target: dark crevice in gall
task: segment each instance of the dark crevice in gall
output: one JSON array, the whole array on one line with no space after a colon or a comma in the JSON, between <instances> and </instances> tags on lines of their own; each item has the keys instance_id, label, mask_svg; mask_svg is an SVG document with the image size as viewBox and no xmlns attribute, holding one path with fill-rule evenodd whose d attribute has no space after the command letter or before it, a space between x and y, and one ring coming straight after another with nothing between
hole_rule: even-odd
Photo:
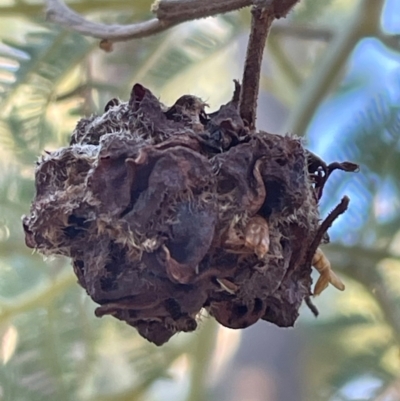
<instances>
[{"instance_id":1,"label":"dark crevice in gall","mask_svg":"<svg viewBox=\"0 0 400 401\"><path fill-rule=\"evenodd\" d=\"M107 292L112 291L114 291L118 289L118 282L114 279L116 278L110 277L105 276L100 278L100 285L103 291Z\"/></svg>"},{"instance_id":2,"label":"dark crevice in gall","mask_svg":"<svg viewBox=\"0 0 400 401\"><path fill-rule=\"evenodd\" d=\"M84 262L81 260L77 260L76 259L75 264L79 269L79 270L83 272L84 266Z\"/></svg>"},{"instance_id":3,"label":"dark crevice in gall","mask_svg":"<svg viewBox=\"0 0 400 401\"><path fill-rule=\"evenodd\" d=\"M75 239L80 236L83 236L84 232L89 228L90 224L91 223L87 221L85 217L80 217L73 214L68 217L67 223L68 221L68 226L64 227L63 230L65 236L69 239Z\"/></svg>"},{"instance_id":4,"label":"dark crevice in gall","mask_svg":"<svg viewBox=\"0 0 400 401\"><path fill-rule=\"evenodd\" d=\"M113 279L121 272L124 266L125 261L125 257L126 251L119 245L112 241L109 245L109 252L107 262L104 267L105 271L109 273Z\"/></svg>"},{"instance_id":5,"label":"dark crevice in gall","mask_svg":"<svg viewBox=\"0 0 400 401\"><path fill-rule=\"evenodd\" d=\"M285 190L284 188L284 184L276 180L266 181L265 184L266 190L268 195L267 195L265 200L262 205L259 212L262 216L267 217L271 215L275 211L281 211L285 205L283 203Z\"/></svg>"},{"instance_id":6,"label":"dark crevice in gall","mask_svg":"<svg viewBox=\"0 0 400 401\"><path fill-rule=\"evenodd\" d=\"M264 305L263 301L259 298L255 298L254 303L253 313L257 313L261 311L262 310Z\"/></svg>"},{"instance_id":7,"label":"dark crevice in gall","mask_svg":"<svg viewBox=\"0 0 400 401\"><path fill-rule=\"evenodd\" d=\"M242 317L247 314L248 310L248 307L245 305L235 305L233 309L236 316L238 317Z\"/></svg>"},{"instance_id":8,"label":"dark crevice in gall","mask_svg":"<svg viewBox=\"0 0 400 401\"><path fill-rule=\"evenodd\" d=\"M173 319L176 320L182 315L181 307L180 306L178 302L173 298L167 298L169 299L165 300L165 306L167 310L170 314Z\"/></svg>"},{"instance_id":9,"label":"dark crevice in gall","mask_svg":"<svg viewBox=\"0 0 400 401\"><path fill-rule=\"evenodd\" d=\"M148 181L152 170L149 168L143 167L145 168L138 168L137 175L136 173L137 178L134 182L131 189L130 200L128 206L124 209L120 215L120 219L126 215L133 210L134 207L140 196L148 187Z\"/></svg>"}]
</instances>

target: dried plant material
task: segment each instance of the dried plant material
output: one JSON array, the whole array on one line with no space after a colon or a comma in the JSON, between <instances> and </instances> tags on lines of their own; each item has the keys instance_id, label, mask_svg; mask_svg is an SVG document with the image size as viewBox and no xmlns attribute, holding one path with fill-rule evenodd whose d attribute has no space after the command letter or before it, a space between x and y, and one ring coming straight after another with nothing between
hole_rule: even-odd
<instances>
[{"instance_id":1,"label":"dried plant material","mask_svg":"<svg viewBox=\"0 0 400 401\"><path fill-rule=\"evenodd\" d=\"M330 284L341 291L344 291L345 286L338 276L335 274L331 268L331 264L320 248L318 248L312 260L312 265L317 269L320 274L314 289L314 296L318 295Z\"/></svg>"},{"instance_id":2,"label":"dried plant material","mask_svg":"<svg viewBox=\"0 0 400 401\"><path fill-rule=\"evenodd\" d=\"M230 293L231 294L235 294L237 291L239 287L235 284L227 279L218 279L217 277L216 281L220 284L222 289Z\"/></svg>"},{"instance_id":3,"label":"dried plant material","mask_svg":"<svg viewBox=\"0 0 400 401\"><path fill-rule=\"evenodd\" d=\"M23 219L27 245L45 254L65 255L72 258L74 270L80 284L99 306L96 311L97 316L111 315L135 327L141 335L157 345L163 344L176 333L194 331L197 326L196 318L203 307L222 325L232 328L245 328L262 319L284 327L294 325L302 301L310 304L312 262L322 271L321 277L341 288L325 259L313 257L321 241L326 239L326 231L338 215L346 210L348 202L346 197L321 224L318 209L318 201L327 178L334 168L353 172L355 165L342 163L328 166L316 156L307 151L299 138L253 131L244 123L238 112L240 87L237 82L233 100L214 113L206 114L206 104L194 96L184 95L171 107L164 106L149 90L138 84L134 86L128 103L112 99L107 105L104 114L80 120L67 147L45 154L39 162L36 171L36 195L29 215Z\"/></svg>"},{"instance_id":4,"label":"dried plant material","mask_svg":"<svg viewBox=\"0 0 400 401\"><path fill-rule=\"evenodd\" d=\"M269 249L269 230L267 221L263 217L259 216L255 216L250 219L247 224L245 230L245 245L249 248L261 259L266 255Z\"/></svg>"}]
</instances>

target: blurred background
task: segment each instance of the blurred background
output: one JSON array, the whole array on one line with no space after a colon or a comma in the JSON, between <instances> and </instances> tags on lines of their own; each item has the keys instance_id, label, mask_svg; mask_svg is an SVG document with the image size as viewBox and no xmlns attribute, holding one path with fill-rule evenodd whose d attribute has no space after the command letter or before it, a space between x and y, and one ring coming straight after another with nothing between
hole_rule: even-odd
<instances>
[{"instance_id":1,"label":"blurred background","mask_svg":"<svg viewBox=\"0 0 400 401\"><path fill-rule=\"evenodd\" d=\"M44 21L43 0L0 0L0 400L165 401L351 401L400 401L400 8L399 0L302 0L288 18L275 23L265 51L257 128L280 134L291 132L304 137L308 147L328 162L349 160L361 164L360 174L333 173L323 196L321 212L324 217L345 193L351 198L350 209L330 230L332 244L323 247L334 268L346 283L346 291L342 293L330 288L314 301L321 313L317 319L304 307L294 329L279 329L264 321L240 332L223 328L205 315L201 317L200 329L191 334L179 334L161 349L143 340L133 329L110 317L94 318L94 304L76 282L68 259L45 259L25 246L20 216L28 212L34 193L34 165L40 153L66 145L79 117L102 111L109 98L116 97L126 100L135 81L149 87L166 104L172 104L181 94L192 93L209 102L211 112L231 98L234 77L240 79L249 29L249 9L184 24L156 36L114 45L113 53L100 51L97 41L64 30ZM77 0L67 3L75 10L96 21L125 24L150 18L151 0Z\"/></svg>"}]
</instances>

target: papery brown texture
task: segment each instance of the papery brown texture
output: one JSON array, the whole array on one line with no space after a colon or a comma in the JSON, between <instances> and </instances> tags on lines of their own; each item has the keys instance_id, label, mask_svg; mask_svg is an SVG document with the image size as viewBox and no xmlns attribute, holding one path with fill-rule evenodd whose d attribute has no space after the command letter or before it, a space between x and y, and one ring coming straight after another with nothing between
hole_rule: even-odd
<instances>
[{"instance_id":1,"label":"papery brown texture","mask_svg":"<svg viewBox=\"0 0 400 401\"><path fill-rule=\"evenodd\" d=\"M350 162L326 166L324 162L306 150L299 138L251 131L245 126L238 112L239 86L237 82L233 100L213 114L206 114L204 101L194 96L184 95L171 107L166 107L147 89L137 83L133 88L129 102L109 101L103 115L84 118L78 122L69 146L44 155L36 168L36 195L29 215L23 219L27 245L45 254L65 255L72 258L74 270L80 284L99 306L96 311L96 316L111 315L135 327L141 335L159 346L178 332L196 330L198 313L203 307L222 325L232 328L246 328L262 318L279 326L293 326L301 303L311 295L311 259L328 227L321 229L317 204L326 180L333 169L354 171L356 166Z\"/></svg>"}]
</instances>

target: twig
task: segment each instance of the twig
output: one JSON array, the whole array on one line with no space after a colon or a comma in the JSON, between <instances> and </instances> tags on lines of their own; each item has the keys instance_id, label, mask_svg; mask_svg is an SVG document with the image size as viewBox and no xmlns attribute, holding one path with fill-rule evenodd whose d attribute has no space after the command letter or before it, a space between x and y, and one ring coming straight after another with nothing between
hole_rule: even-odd
<instances>
[{"instance_id":1,"label":"twig","mask_svg":"<svg viewBox=\"0 0 400 401\"><path fill-rule=\"evenodd\" d=\"M121 41L148 36L162 31L182 22L214 15L231 11L254 4L252 11L252 23L242 83L242 88L240 103L240 114L252 130L255 126L258 94L263 51L270 27L274 19L284 17L299 0L220 0L216 2L212 0L188 0L160 1L152 8L158 17L144 22L128 25L109 25L88 21L65 5L62 0L47 0L47 18L69 29L85 35L102 39L101 45L103 49L110 50L112 42Z\"/></svg>"},{"instance_id":2,"label":"twig","mask_svg":"<svg viewBox=\"0 0 400 401\"><path fill-rule=\"evenodd\" d=\"M305 265L310 265L313 257L317 249L321 242L324 235L331 226L336 219L347 210L350 201L348 197L344 196L339 204L332 210L321 224L318 229L314 239L310 245L305 261Z\"/></svg>"},{"instance_id":3,"label":"twig","mask_svg":"<svg viewBox=\"0 0 400 401\"><path fill-rule=\"evenodd\" d=\"M262 58L266 41L271 25L274 19L284 17L299 0L266 0L262 1L258 0L252 10L252 16L251 31L248 44L242 82L242 88L239 108L242 119L246 122L250 129L254 129L255 125L260 78Z\"/></svg>"},{"instance_id":4,"label":"twig","mask_svg":"<svg viewBox=\"0 0 400 401\"><path fill-rule=\"evenodd\" d=\"M306 296L304 299L305 302L307 306L316 318L317 317L319 316L319 312L317 308L313 303L311 300L310 296Z\"/></svg>"},{"instance_id":5,"label":"twig","mask_svg":"<svg viewBox=\"0 0 400 401\"><path fill-rule=\"evenodd\" d=\"M82 35L94 37L109 42L125 41L130 39L146 37L160 32L180 23L191 20L201 18L239 9L251 5L254 0L222 0L218 1L210 0L192 0L164 1L159 2L154 9L157 17L146 21L129 25L108 25L89 21L65 5L62 0L47 0L47 19L57 23L66 28L82 34Z\"/></svg>"},{"instance_id":6,"label":"twig","mask_svg":"<svg viewBox=\"0 0 400 401\"><path fill-rule=\"evenodd\" d=\"M82 34L83 35L111 41L122 41L151 35L166 29L175 24L172 23L165 23L155 18L147 21L125 26L121 25L107 25L89 21L73 11L60 0L47 0L46 4L47 8L46 13L47 19L60 25L66 28Z\"/></svg>"},{"instance_id":7,"label":"twig","mask_svg":"<svg viewBox=\"0 0 400 401\"><path fill-rule=\"evenodd\" d=\"M252 5L256 0L217 0L219 1L211 0L175 0L171 1L163 0L157 3L153 6L153 10L159 20L169 21L173 21L175 20L179 22L197 19L224 13L240 9Z\"/></svg>"},{"instance_id":8,"label":"twig","mask_svg":"<svg viewBox=\"0 0 400 401\"><path fill-rule=\"evenodd\" d=\"M270 9L266 7L255 6L252 10L252 16L251 31L248 44L244 72L243 72L241 96L240 101L240 114L242 118L251 130L255 128L256 113L262 60L263 52L270 27L274 19L274 16Z\"/></svg>"},{"instance_id":9,"label":"twig","mask_svg":"<svg viewBox=\"0 0 400 401\"><path fill-rule=\"evenodd\" d=\"M321 242L324 235L331 226L336 219L347 210L350 200L347 196L344 196L340 202L328 215L323 221L320 226L313 241L310 246L310 248L316 248L311 252L313 256L317 248Z\"/></svg>"}]
</instances>

